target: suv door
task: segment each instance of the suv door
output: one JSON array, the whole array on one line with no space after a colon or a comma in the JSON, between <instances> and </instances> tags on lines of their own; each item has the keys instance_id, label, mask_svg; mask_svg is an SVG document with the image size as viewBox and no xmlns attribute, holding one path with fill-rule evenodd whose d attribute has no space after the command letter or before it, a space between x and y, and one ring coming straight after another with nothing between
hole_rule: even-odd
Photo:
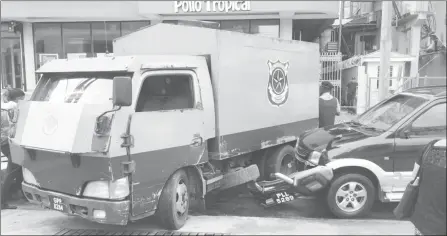
<instances>
[{"instance_id":1,"label":"suv door","mask_svg":"<svg viewBox=\"0 0 447 236\"><path fill-rule=\"evenodd\" d=\"M134 145L131 151L132 158L136 164L135 172L132 176L133 187L132 200L132 215L137 216L155 210L157 201L164 185L171 175L178 169L185 166L204 162L200 159L206 156L206 140L201 139L204 135L204 112L202 104L199 83L195 72L187 70L172 70L170 71L154 71L143 74L142 84L131 123L131 134L134 139Z\"/></svg>"},{"instance_id":2,"label":"suv door","mask_svg":"<svg viewBox=\"0 0 447 236\"><path fill-rule=\"evenodd\" d=\"M403 192L405 189L408 183L412 178L412 171L416 160L422 153L425 146L434 139L441 139L446 137L446 102L444 98L443 100L434 102L429 105L420 112L404 126L398 133L395 138L395 150L391 157L393 162L393 169L395 177L400 179L393 188L393 192Z\"/></svg>"}]
</instances>

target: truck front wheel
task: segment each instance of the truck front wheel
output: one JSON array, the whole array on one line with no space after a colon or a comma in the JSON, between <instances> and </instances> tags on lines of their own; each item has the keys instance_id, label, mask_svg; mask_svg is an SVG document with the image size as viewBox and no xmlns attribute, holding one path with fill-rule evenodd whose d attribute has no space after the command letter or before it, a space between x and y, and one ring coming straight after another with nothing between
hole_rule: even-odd
<instances>
[{"instance_id":1,"label":"truck front wheel","mask_svg":"<svg viewBox=\"0 0 447 236\"><path fill-rule=\"evenodd\" d=\"M331 212L336 216L340 218L352 218L364 216L370 212L375 200L375 187L369 178L359 174L346 174L340 176L333 181L327 193L327 203Z\"/></svg>"},{"instance_id":2,"label":"truck front wheel","mask_svg":"<svg viewBox=\"0 0 447 236\"><path fill-rule=\"evenodd\" d=\"M265 164L265 175L266 179L272 180L277 178L271 176L272 174L277 173L281 173L285 175L289 175L297 171L297 168L295 156L295 151L293 147L289 145L283 145L285 146L278 147L276 151L274 152L272 156L268 157Z\"/></svg>"},{"instance_id":3,"label":"truck front wheel","mask_svg":"<svg viewBox=\"0 0 447 236\"><path fill-rule=\"evenodd\" d=\"M166 184L161 194L158 206L158 216L160 220L164 227L171 230L177 230L184 226L187 220L188 216L188 212L190 203L188 185L188 176L184 170L177 170L171 177Z\"/></svg>"}]
</instances>

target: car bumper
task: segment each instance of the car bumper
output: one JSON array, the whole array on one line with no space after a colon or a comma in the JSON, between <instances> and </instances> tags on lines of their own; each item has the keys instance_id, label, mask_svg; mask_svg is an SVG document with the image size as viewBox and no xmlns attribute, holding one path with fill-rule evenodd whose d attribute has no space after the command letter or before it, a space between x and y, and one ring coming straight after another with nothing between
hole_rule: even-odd
<instances>
[{"instance_id":1,"label":"car bumper","mask_svg":"<svg viewBox=\"0 0 447 236\"><path fill-rule=\"evenodd\" d=\"M63 200L66 209L63 213L70 215L75 215L99 223L115 225L127 225L129 218L130 204L130 200L116 201L100 200L77 197L51 191L41 189L23 182L22 187L25 196L31 203L38 204L44 207L51 209L50 202L50 196L59 198Z\"/></svg>"}]
</instances>

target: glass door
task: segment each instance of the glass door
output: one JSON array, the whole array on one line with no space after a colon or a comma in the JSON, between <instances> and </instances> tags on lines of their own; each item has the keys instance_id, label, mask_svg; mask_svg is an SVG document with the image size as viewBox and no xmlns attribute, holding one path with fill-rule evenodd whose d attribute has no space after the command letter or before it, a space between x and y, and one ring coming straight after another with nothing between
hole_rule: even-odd
<instances>
[{"instance_id":1,"label":"glass door","mask_svg":"<svg viewBox=\"0 0 447 236\"><path fill-rule=\"evenodd\" d=\"M21 48L20 37L15 38L1 38L1 84L2 88L10 87L19 88L23 89L22 60Z\"/></svg>"}]
</instances>

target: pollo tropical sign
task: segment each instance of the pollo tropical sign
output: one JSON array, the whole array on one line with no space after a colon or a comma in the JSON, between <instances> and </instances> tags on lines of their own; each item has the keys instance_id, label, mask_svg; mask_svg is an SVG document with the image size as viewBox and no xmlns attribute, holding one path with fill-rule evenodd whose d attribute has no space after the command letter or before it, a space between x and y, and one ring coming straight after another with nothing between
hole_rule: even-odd
<instances>
[{"instance_id":1,"label":"pollo tropical sign","mask_svg":"<svg viewBox=\"0 0 447 236\"><path fill-rule=\"evenodd\" d=\"M250 1L174 1L174 10L176 14L182 12L186 13L203 12L201 11L210 12L226 12L224 13L233 12L242 12L251 10Z\"/></svg>"}]
</instances>

